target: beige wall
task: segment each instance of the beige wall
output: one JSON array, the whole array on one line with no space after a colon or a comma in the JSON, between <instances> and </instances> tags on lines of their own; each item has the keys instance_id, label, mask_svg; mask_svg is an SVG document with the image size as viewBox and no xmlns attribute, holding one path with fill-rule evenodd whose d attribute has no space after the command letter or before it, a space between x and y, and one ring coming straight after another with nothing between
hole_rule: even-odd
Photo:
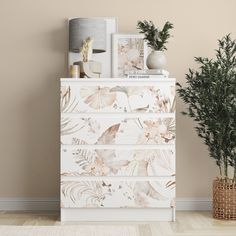
<instances>
[{"instance_id":1,"label":"beige wall","mask_svg":"<svg viewBox=\"0 0 236 236\"><path fill-rule=\"evenodd\" d=\"M147 0L143 1L135 0L46 0L0 0L0 108L1 112L0 119L0 197L59 197L59 77L66 77L66 56L68 40L65 21L67 17L78 16L117 16L119 21L119 31L124 32L136 32L136 20L148 18L161 25L168 20L174 23L175 28L173 32L174 37L170 41L167 52L170 74L182 83L185 79L184 75L190 67L194 67L193 56L213 56L213 50L217 45L217 39L230 32L236 37L236 12L236 0ZM192 120L179 114L183 107L182 103L178 99L177 108L177 193L178 197L208 197L211 193L211 181L217 173L217 169L213 162L208 156L207 150L195 133Z\"/></svg>"}]
</instances>

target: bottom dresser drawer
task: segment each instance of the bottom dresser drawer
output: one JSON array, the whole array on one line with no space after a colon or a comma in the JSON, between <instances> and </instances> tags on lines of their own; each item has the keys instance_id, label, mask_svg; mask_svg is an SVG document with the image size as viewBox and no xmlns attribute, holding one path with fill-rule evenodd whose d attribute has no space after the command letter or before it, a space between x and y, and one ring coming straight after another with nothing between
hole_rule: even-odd
<instances>
[{"instance_id":1,"label":"bottom dresser drawer","mask_svg":"<svg viewBox=\"0 0 236 236\"><path fill-rule=\"evenodd\" d=\"M61 182L61 207L64 208L161 208L165 208L174 207L175 187L175 179L170 177L171 178L161 178L157 180L109 180L88 180L72 181L66 180Z\"/></svg>"}]
</instances>

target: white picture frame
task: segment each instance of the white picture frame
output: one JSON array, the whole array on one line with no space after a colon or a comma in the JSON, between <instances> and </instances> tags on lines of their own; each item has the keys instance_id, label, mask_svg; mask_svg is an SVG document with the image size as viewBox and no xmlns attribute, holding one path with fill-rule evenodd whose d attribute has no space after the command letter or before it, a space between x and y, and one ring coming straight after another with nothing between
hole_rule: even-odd
<instances>
[{"instance_id":1,"label":"white picture frame","mask_svg":"<svg viewBox=\"0 0 236 236\"><path fill-rule=\"evenodd\" d=\"M146 69L147 47L147 45L142 34L118 34L114 33L116 34L112 34L112 77L114 78L118 78L127 77L127 73L132 73L137 70L142 70Z\"/></svg>"}]
</instances>

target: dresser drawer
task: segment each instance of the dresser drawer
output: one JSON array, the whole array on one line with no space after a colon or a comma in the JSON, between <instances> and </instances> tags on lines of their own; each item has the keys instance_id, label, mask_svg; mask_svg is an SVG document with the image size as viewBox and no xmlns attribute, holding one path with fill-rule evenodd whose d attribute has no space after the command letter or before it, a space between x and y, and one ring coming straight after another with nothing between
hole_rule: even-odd
<instances>
[{"instance_id":1,"label":"dresser drawer","mask_svg":"<svg viewBox=\"0 0 236 236\"><path fill-rule=\"evenodd\" d=\"M118 180L102 180L68 181L61 181L61 207L64 208L134 208L152 208L161 207L165 208L174 207L175 186L175 182L174 178L167 178L169 179L150 180L124 180L126 181Z\"/></svg>"},{"instance_id":2,"label":"dresser drawer","mask_svg":"<svg viewBox=\"0 0 236 236\"><path fill-rule=\"evenodd\" d=\"M87 117L69 117L61 116L61 143L64 144L73 145L94 144L98 145L111 144L140 144L144 145L149 144L174 144L175 138L175 119L172 117L158 117L154 115L146 117L142 116L136 117L114 116L104 115L104 117L99 116Z\"/></svg>"},{"instance_id":3,"label":"dresser drawer","mask_svg":"<svg viewBox=\"0 0 236 236\"><path fill-rule=\"evenodd\" d=\"M61 150L61 176L67 176L71 177L76 176L175 176L175 158L173 149L128 149L123 147L114 149L82 148L68 147L64 146Z\"/></svg>"},{"instance_id":4,"label":"dresser drawer","mask_svg":"<svg viewBox=\"0 0 236 236\"><path fill-rule=\"evenodd\" d=\"M125 83L117 85L117 84L112 85L109 83L102 85L81 85L78 83L71 85L69 84L61 86L61 113L74 113L95 112L104 113L108 112L115 113L132 112L130 113L143 112L150 112L154 113L164 112L166 113L175 111L175 89L174 85L157 85L153 82L150 86L147 82L144 84L137 83L137 85L126 85Z\"/></svg>"}]
</instances>

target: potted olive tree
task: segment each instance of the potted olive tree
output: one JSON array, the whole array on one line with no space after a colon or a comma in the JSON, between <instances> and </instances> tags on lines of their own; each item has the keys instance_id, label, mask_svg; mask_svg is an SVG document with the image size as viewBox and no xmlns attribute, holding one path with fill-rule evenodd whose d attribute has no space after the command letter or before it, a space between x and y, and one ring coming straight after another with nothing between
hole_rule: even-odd
<instances>
[{"instance_id":1,"label":"potted olive tree","mask_svg":"<svg viewBox=\"0 0 236 236\"><path fill-rule=\"evenodd\" d=\"M201 67L196 71L190 69L186 76L187 86L183 87L177 82L178 89L177 90L180 97L187 105L187 109L183 114L192 117L197 124L196 129L198 136L203 138L204 142L208 147L210 156L214 159L219 169L220 176L213 181L213 215L215 218L222 219L236 220L236 41L231 39L230 34L218 41L220 47L216 51L216 59L211 59L199 57L194 59Z\"/></svg>"},{"instance_id":2,"label":"potted olive tree","mask_svg":"<svg viewBox=\"0 0 236 236\"><path fill-rule=\"evenodd\" d=\"M171 35L170 35L169 31L173 28L173 24L167 21L163 27L162 31L156 27L152 21L149 21L145 20L143 21L138 21L137 25L137 29L139 29L141 34L144 34L144 39L147 43L147 44L152 50L152 52L148 55L146 63L148 68L151 69L164 69L166 65L166 58L164 52L164 51L168 49L166 48L166 44Z\"/></svg>"}]
</instances>

